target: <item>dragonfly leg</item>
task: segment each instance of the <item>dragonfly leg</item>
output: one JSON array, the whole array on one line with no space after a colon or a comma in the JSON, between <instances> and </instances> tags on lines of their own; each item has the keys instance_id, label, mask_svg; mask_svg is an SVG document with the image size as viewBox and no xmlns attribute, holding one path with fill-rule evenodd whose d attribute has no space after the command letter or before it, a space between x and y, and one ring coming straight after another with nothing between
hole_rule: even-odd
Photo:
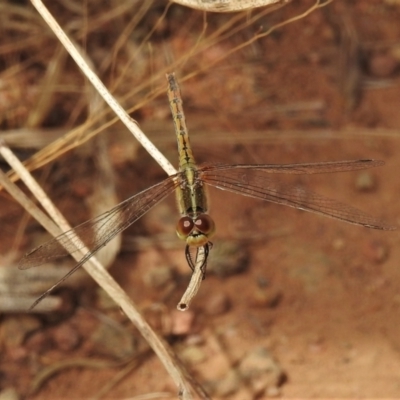
<instances>
[{"instance_id":1,"label":"dragonfly leg","mask_svg":"<svg viewBox=\"0 0 400 400\"><path fill-rule=\"evenodd\" d=\"M192 271L193 273L194 271L194 266L190 251L190 249L189 245L186 245L185 250L185 254L187 262L189 266Z\"/></svg>"},{"instance_id":2,"label":"dragonfly leg","mask_svg":"<svg viewBox=\"0 0 400 400\"><path fill-rule=\"evenodd\" d=\"M203 259L201 264L199 268L202 272L203 276L202 278L204 281L206 273L207 261L209 255L209 251L210 251L212 247L212 243L208 242L203 246L204 252ZM185 253L186 259L189 266L193 273L195 268L195 263L197 259L199 248L196 249L196 256L195 260L193 260L192 255L190 251L190 246L186 244Z\"/></svg>"},{"instance_id":3,"label":"dragonfly leg","mask_svg":"<svg viewBox=\"0 0 400 400\"><path fill-rule=\"evenodd\" d=\"M201 267L200 267L203 274L203 278L202 278L204 281L206 274L207 261L208 259L209 253L213 246L213 244L212 242L208 242L203 246L204 248L204 259L202 264Z\"/></svg>"}]
</instances>

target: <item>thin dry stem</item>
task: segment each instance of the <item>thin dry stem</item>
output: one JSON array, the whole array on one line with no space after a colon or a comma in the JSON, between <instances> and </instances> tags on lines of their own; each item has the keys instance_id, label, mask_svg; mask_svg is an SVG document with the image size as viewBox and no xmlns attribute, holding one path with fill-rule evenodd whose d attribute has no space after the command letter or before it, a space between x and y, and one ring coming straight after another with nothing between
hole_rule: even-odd
<instances>
[{"instance_id":1,"label":"thin dry stem","mask_svg":"<svg viewBox=\"0 0 400 400\"><path fill-rule=\"evenodd\" d=\"M204 276L204 273L202 269L204 265L204 260L205 256L204 247L200 247L197 253L196 264L189 283L187 288L176 308L180 311L185 311L189 309L190 304L192 300L196 295L199 289Z\"/></svg>"},{"instance_id":2,"label":"thin dry stem","mask_svg":"<svg viewBox=\"0 0 400 400\"><path fill-rule=\"evenodd\" d=\"M155 160L165 171L168 175L172 175L176 173L175 169L172 165L164 156L153 144L140 129L137 124L120 105L93 71L86 63L84 58L76 48L57 22L40 0L31 0L32 3L60 41L82 71L106 102L128 129Z\"/></svg>"},{"instance_id":3,"label":"thin dry stem","mask_svg":"<svg viewBox=\"0 0 400 400\"><path fill-rule=\"evenodd\" d=\"M254 9L255 8L269 6L278 3L287 3L292 0L219 0L215 1L187 0L173 0L174 2L185 6L204 11L213 12L234 12Z\"/></svg>"}]
</instances>

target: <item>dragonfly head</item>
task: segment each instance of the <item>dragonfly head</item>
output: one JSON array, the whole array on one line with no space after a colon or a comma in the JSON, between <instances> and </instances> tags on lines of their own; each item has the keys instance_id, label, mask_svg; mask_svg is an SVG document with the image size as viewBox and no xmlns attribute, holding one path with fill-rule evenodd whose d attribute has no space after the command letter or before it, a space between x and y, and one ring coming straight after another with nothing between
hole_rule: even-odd
<instances>
[{"instance_id":1,"label":"dragonfly head","mask_svg":"<svg viewBox=\"0 0 400 400\"><path fill-rule=\"evenodd\" d=\"M207 214L200 214L194 218L187 216L182 217L178 222L176 230L177 234L179 238L186 241L187 245L196 247L203 246L208 242L210 237L214 234L215 230L215 226L214 222L211 217Z\"/></svg>"}]
</instances>

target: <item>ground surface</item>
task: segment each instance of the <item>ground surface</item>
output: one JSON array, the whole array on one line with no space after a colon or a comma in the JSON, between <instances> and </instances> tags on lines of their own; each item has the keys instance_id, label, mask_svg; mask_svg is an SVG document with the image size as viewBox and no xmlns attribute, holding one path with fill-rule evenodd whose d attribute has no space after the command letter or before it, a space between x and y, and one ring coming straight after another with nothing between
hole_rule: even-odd
<instances>
[{"instance_id":1,"label":"ground surface","mask_svg":"<svg viewBox=\"0 0 400 400\"><path fill-rule=\"evenodd\" d=\"M291 398L400 398L400 267L399 232L368 229L297 210L210 189L211 211L217 226L207 277L187 314L174 311L189 277L182 243L173 237L177 217L173 196L155 208L125 233L123 249L110 271L157 329L162 333L213 398L249 399L276 396ZM397 172L400 168L400 6L398 2L359 1L338 1L251 44L210 68L205 68L224 53L272 25L304 12L312 2L296 2L249 25L230 39L215 44L173 67L180 78L186 113L194 150L199 162L254 163L289 163L371 158L384 160L387 165L370 171L298 177L289 181L352 205L391 224L400 224L399 181ZM69 316L39 318L20 314L4 314L1 321L1 388L11 388L30 399L91 398L127 367L131 369L102 398L123 399L156 392L153 398L174 397L177 390L157 359L122 314L89 283L82 295L75 295L77 304ZM144 79L202 43L203 15L174 5L143 48L136 48L162 14L161 1L149 9L130 37L130 46L137 50L132 69ZM89 218L83 201L96 174L83 160L85 152L73 151L57 159L52 168L37 173L74 224ZM166 177L152 160L131 144L132 140L119 125L108 129L109 146L107 153L115 172L118 197L122 200ZM119 64L107 65L107 45L113 50L132 13L101 26L101 16L108 13L88 3L87 22L100 27L85 40L89 54L112 88L123 71L131 50L120 50ZM176 159L173 129L164 93L132 114L171 161ZM54 108L38 127L73 127L86 118L81 108L74 117L64 115L74 109L80 86L72 80L79 74L69 62L58 85L74 85L58 114ZM2 233L1 249L5 256L15 240L22 213L5 194L1 199ZM44 368L59 363L61 368L44 380L35 394L28 394L33 380ZM237 16L233 14L223 16L207 15L207 36ZM29 236L19 244L21 255L43 239L33 239L38 227L30 222ZM23 110L13 118L3 118L3 130L24 127ZM128 83L115 90L128 109L133 104ZM204 68L202 73L183 82L183 77L197 68ZM42 51L52 54L57 46L55 40ZM45 69L41 63L32 74L41 74ZM55 104L63 97L60 88ZM66 124L57 125L57 117ZM146 97L145 88L138 96ZM244 370L254 373L249 378Z\"/></svg>"}]
</instances>

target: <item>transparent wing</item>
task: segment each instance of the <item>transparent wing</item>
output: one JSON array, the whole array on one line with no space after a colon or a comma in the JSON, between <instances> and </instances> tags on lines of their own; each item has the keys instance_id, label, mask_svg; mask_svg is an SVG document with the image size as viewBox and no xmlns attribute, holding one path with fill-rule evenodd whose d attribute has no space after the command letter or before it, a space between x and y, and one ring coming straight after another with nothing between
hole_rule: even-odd
<instances>
[{"instance_id":1,"label":"transparent wing","mask_svg":"<svg viewBox=\"0 0 400 400\"><path fill-rule=\"evenodd\" d=\"M320 214L354 224L376 229L387 230L393 230L397 228L390 225L353 207L297 186L283 185L267 176L267 172L307 173L330 172L346 171L380 165L382 163L372 160L361 160L359 161L351 161L327 163L281 165L257 165L252 167L248 165L226 166L209 166L201 169L201 179L211 186L243 195Z\"/></svg>"},{"instance_id":2,"label":"transparent wing","mask_svg":"<svg viewBox=\"0 0 400 400\"><path fill-rule=\"evenodd\" d=\"M95 218L85 222L38 247L25 255L19 263L19 269L26 269L37 266L58 258L66 256L77 251L86 245L89 250L74 269L75 270L111 240L120 232L124 230L141 217L154 206L172 192L177 185L175 180L176 174L122 202L110 210L102 214ZM77 237L83 241L82 246L77 246L74 241Z\"/></svg>"},{"instance_id":3,"label":"transparent wing","mask_svg":"<svg viewBox=\"0 0 400 400\"><path fill-rule=\"evenodd\" d=\"M339 172L352 171L364 169L381 166L385 164L382 160L363 159L365 160L355 160L311 163L287 164L245 164L229 165L221 164L209 166L200 169L207 171L208 170L217 171L237 169L243 170L248 169L254 170L255 169L264 171L266 173L302 174L332 173Z\"/></svg>"}]
</instances>

